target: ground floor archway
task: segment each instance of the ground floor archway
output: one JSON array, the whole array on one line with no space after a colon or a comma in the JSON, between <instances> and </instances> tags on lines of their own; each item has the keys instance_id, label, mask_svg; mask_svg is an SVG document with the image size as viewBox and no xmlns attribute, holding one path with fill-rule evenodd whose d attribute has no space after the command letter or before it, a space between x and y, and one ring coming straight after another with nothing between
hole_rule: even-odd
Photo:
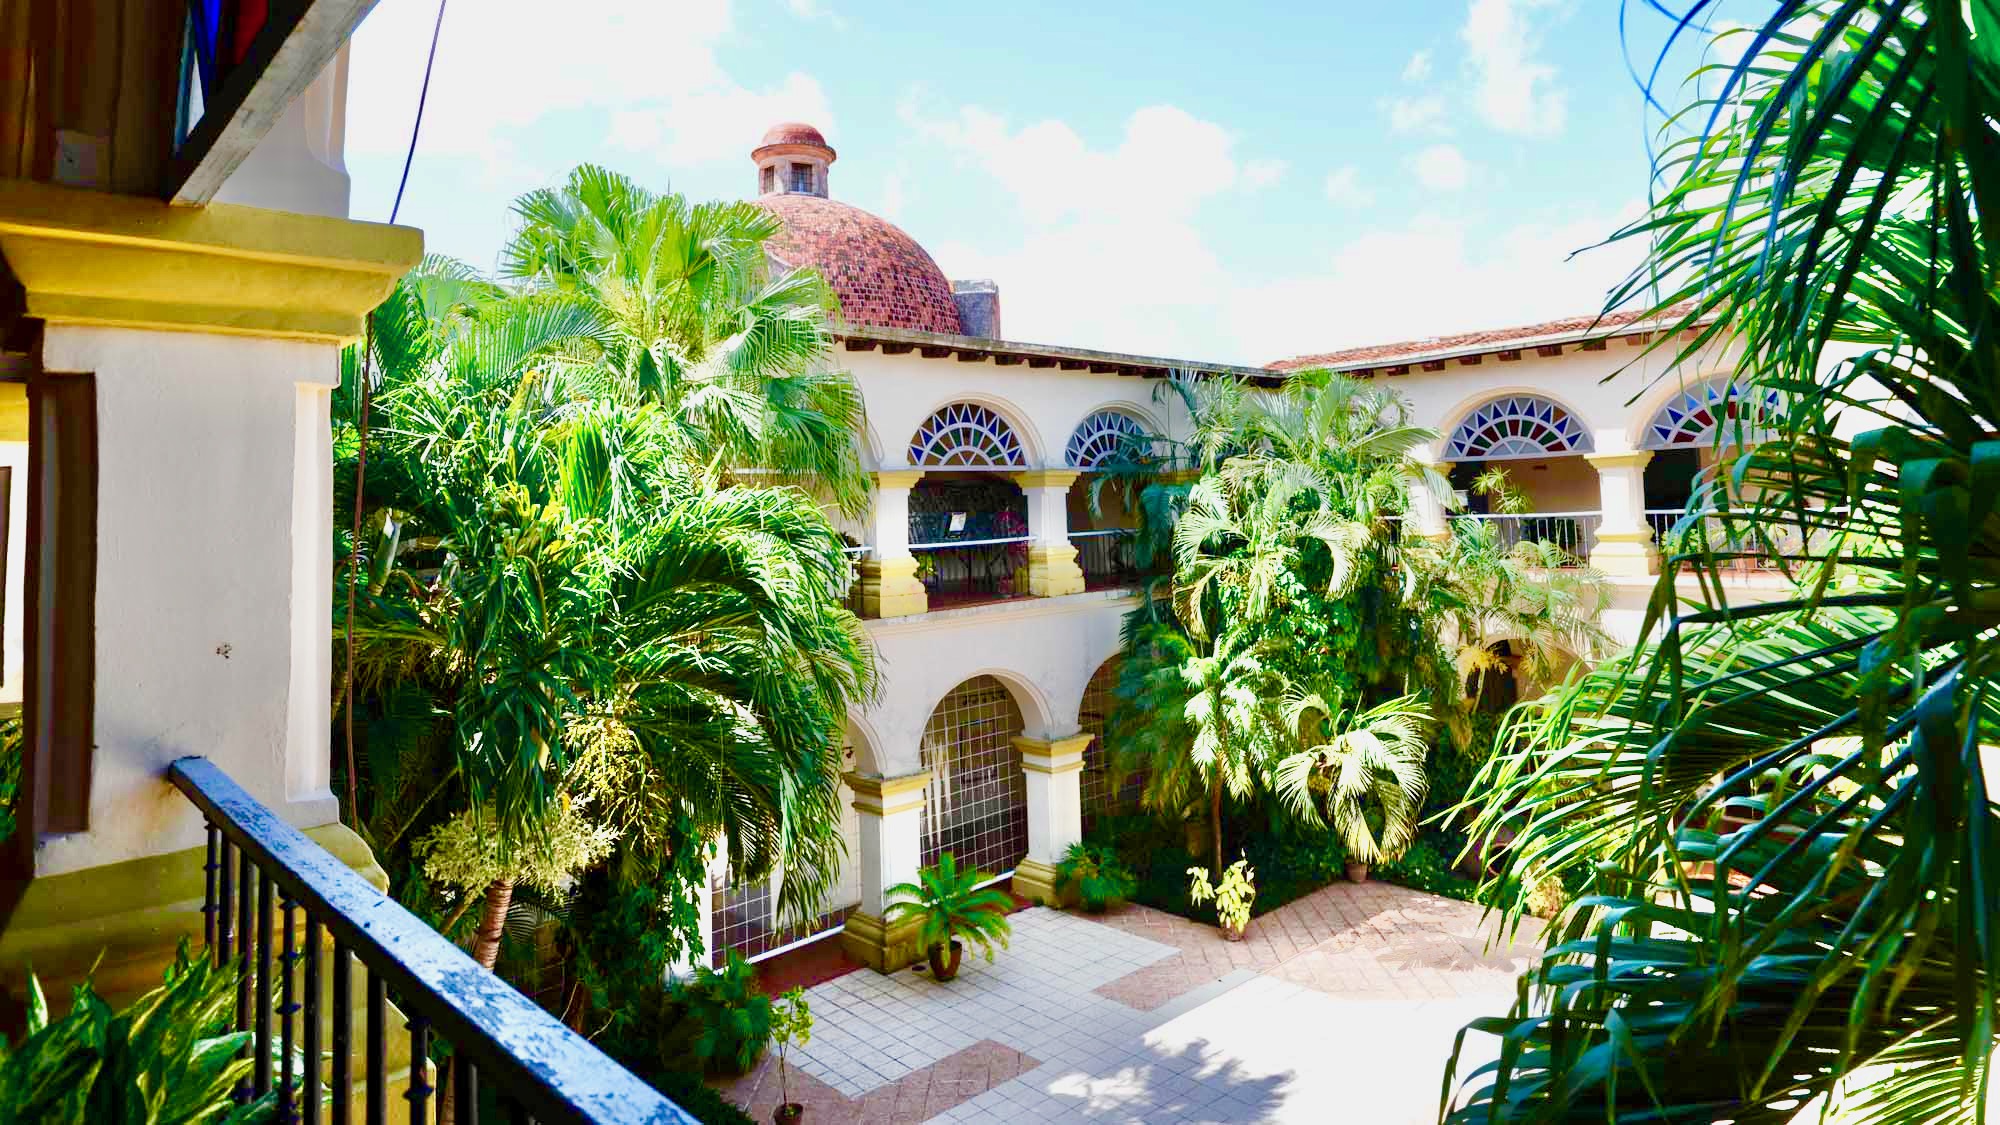
<instances>
[{"instance_id":1,"label":"ground floor archway","mask_svg":"<svg viewBox=\"0 0 2000 1125\"><path fill-rule=\"evenodd\" d=\"M995 878L1011 873L1028 851L1028 814L1026 784L1016 740L1026 729L1021 710L1007 686L993 676L981 675L959 684L938 703L927 722L921 742L921 767L927 774L921 833L921 862L928 866L947 850L954 854L961 869L973 867Z\"/></svg>"}]
</instances>

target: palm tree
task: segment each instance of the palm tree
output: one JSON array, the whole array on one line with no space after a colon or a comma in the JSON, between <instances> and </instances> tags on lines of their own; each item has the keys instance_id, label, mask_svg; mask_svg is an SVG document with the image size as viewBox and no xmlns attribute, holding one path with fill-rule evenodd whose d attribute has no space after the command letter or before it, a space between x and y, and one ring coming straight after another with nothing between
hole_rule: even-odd
<instances>
[{"instance_id":1,"label":"palm tree","mask_svg":"<svg viewBox=\"0 0 2000 1125\"><path fill-rule=\"evenodd\" d=\"M514 204L521 225L503 252L503 273L549 293L563 295L589 310L595 331L562 357L560 394L662 404L692 457L735 471L764 471L823 492L847 515L865 511L868 481L858 459L864 407L858 389L846 374L832 369L832 320L839 308L829 286L811 270L772 275L765 244L782 229L775 214L750 202L691 202L676 193L654 193L626 177L587 163L574 169L562 187L529 192Z\"/></svg>"},{"instance_id":2,"label":"palm tree","mask_svg":"<svg viewBox=\"0 0 2000 1125\"><path fill-rule=\"evenodd\" d=\"M1539 867L1592 886L1550 930L1550 948L1512 1014L1472 1025L1502 1037L1499 1060L1470 1078L1456 1121L1790 1121L1824 1098L1845 1122L1964 1121L1983 1117L1996 1045L2000 838L1986 749L2000 739L1992 640L2000 628L1999 460L2000 306L1992 297L2000 251L1983 229L2000 189L2000 18L1989 3L1783 1L1759 28L1741 33L1714 94L1672 119L1695 129L1663 151L1664 193L1648 217L1619 236L1650 241L1651 260L1614 299L1648 297L1674 322L1661 345L1688 353L1723 340L1741 345L1737 379L1786 398L1779 439L1746 449L1696 497L1740 538L1801 528L1784 566L1803 582L1795 598L1751 608L1727 604L1711 582L1707 604L1683 608L1663 575L1646 643L1632 659L1602 668L1517 723L1521 748L1490 763L1475 829L1490 836L1506 818L1523 825L1508 857L1510 879ZM1718 817L1725 802L1751 815Z\"/></svg>"},{"instance_id":3,"label":"palm tree","mask_svg":"<svg viewBox=\"0 0 2000 1125\"><path fill-rule=\"evenodd\" d=\"M555 829L576 802L621 840L614 866L626 878L673 884L699 878L710 842L725 838L734 870L753 875L784 868L783 904L797 910L818 903L839 860L838 775L847 705L873 689L873 656L858 622L839 604L847 567L840 540L813 499L795 488L718 488L685 461L674 418L651 402L548 403L539 392L551 359L574 344L577 303L561 295L492 296L441 304L430 288L450 271L426 271L400 288L376 323L375 342L386 358L376 452L384 533L372 550L358 627L361 683L375 693L416 681L433 697L427 713L444 731L468 807L490 810L489 827L513 851L553 851ZM511 880L494 877L478 932L497 935L511 898Z\"/></svg>"},{"instance_id":4,"label":"palm tree","mask_svg":"<svg viewBox=\"0 0 2000 1125\"><path fill-rule=\"evenodd\" d=\"M1416 695L1406 696L1365 709L1344 707L1320 693L1294 690L1284 700L1284 716L1296 749L1279 760L1271 768L1271 789L1294 816L1315 827L1330 821L1352 861L1368 865L1399 857L1414 840L1427 786L1424 765L1428 749L1424 737L1431 716Z\"/></svg>"}]
</instances>

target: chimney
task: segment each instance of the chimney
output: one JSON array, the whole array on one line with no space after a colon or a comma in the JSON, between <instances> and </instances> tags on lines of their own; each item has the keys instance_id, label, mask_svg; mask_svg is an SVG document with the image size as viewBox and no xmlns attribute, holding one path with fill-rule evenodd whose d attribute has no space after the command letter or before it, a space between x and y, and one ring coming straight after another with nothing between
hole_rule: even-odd
<instances>
[{"instance_id":1,"label":"chimney","mask_svg":"<svg viewBox=\"0 0 2000 1125\"><path fill-rule=\"evenodd\" d=\"M999 292L996 283L990 279L952 280L953 298L958 310L962 336L996 339L1002 339Z\"/></svg>"}]
</instances>

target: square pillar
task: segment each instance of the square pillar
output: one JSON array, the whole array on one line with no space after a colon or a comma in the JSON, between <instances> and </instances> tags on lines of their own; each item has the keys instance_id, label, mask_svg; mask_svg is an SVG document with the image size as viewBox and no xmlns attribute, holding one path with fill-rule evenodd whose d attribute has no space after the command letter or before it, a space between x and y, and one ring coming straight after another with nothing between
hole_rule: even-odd
<instances>
[{"instance_id":1,"label":"square pillar","mask_svg":"<svg viewBox=\"0 0 2000 1125\"><path fill-rule=\"evenodd\" d=\"M889 778L850 773L843 776L855 796L852 806L860 813L859 854L855 857L860 878L861 902L842 928L842 947L848 955L885 974L906 967L926 952L918 947L918 922L915 918L894 924L884 923L888 887L916 880L922 853L921 842L924 790L932 775L921 772Z\"/></svg>"},{"instance_id":2,"label":"square pillar","mask_svg":"<svg viewBox=\"0 0 2000 1125\"><path fill-rule=\"evenodd\" d=\"M1438 541L1448 538L1450 534L1445 505L1426 483L1422 476L1412 476L1408 483L1409 507L1405 517L1411 532L1424 539ZM1437 473L1448 478L1452 466L1447 463L1418 462L1419 469Z\"/></svg>"},{"instance_id":3,"label":"square pillar","mask_svg":"<svg viewBox=\"0 0 2000 1125\"><path fill-rule=\"evenodd\" d=\"M711 845L703 878L695 892L695 905L698 916L695 939L697 944L668 966L666 974L669 979L691 977L698 966L712 966L715 949L714 907L718 886L726 888L729 875L726 848L719 840Z\"/></svg>"},{"instance_id":4,"label":"square pillar","mask_svg":"<svg viewBox=\"0 0 2000 1125\"><path fill-rule=\"evenodd\" d=\"M1084 592L1086 580L1076 560L1078 551L1068 540L1068 493L1080 473L1073 470L1032 470L1013 474L1013 478L1027 496L1030 541L1028 561L1029 593L1040 598Z\"/></svg>"},{"instance_id":5,"label":"square pillar","mask_svg":"<svg viewBox=\"0 0 2000 1125\"><path fill-rule=\"evenodd\" d=\"M924 475L921 469L877 471L870 530L871 555L860 563L862 616L872 618L888 618L919 615L928 611L927 591L916 575L916 560L909 550L909 499L911 490Z\"/></svg>"},{"instance_id":6,"label":"square pillar","mask_svg":"<svg viewBox=\"0 0 2000 1125\"><path fill-rule=\"evenodd\" d=\"M1612 577L1646 577L1655 571L1658 558L1652 530L1645 520L1643 472L1652 455L1649 450L1585 454L1597 472L1600 485L1600 525L1588 559L1592 566Z\"/></svg>"},{"instance_id":7,"label":"square pillar","mask_svg":"<svg viewBox=\"0 0 2000 1125\"><path fill-rule=\"evenodd\" d=\"M1064 901L1056 891L1057 866L1070 846L1082 839L1080 785L1085 753L1093 737L1085 732L1052 740L1018 736L1013 740L1022 757L1028 812L1028 855L1016 866L1011 885L1015 894L1058 908Z\"/></svg>"}]
</instances>

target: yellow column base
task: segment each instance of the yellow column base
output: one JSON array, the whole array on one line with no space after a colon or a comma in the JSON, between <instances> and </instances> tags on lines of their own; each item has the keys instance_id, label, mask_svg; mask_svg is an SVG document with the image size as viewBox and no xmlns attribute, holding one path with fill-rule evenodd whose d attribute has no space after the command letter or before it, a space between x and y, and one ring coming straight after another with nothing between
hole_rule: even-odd
<instances>
[{"instance_id":1,"label":"yellow column base","mask_svg":"<svg viewBox=\"0 0 2000 1125\"><path fill-rule=\"evenodd\" d=\"M921 581L915 578L917 559L906 554L899 557L863 560L860 567L861 597L864 617L889 618L919 615L928 611L927 592Z\"/></svg>"},{"instance_id":2,"label":"yellow column base","mask_svg":"<svg viewBox=\"0 0 2000 1125\"><path fill-rule=\"evenodd\" d=\"M1057 885L1059 876L1056 868L1032 859L1023 859L1017 865L1011 880L1011 891L1018 896L1054 908L1061 908L1076 903L1075 889L1071 888L1066 892L1058 892Z\"/></svg>"},{"instance_id":3,"label":"yellow column base","mask_svg":"<svg viewBox=\"0 0 2000 1125\"><path fill-rule=\"evenodd\" d=\"M913 916L888 924L873 916L858 912L849 916L843 928L841 939L843 951L852 958L882 973L891 973L907 967L926 955L926 951L920 947L919 934L922 922Z\"/></svg>"},{"instance_id":4,"label":"yellow column base","mask_svg":"<svg viewBox=\"0 0 2000 1125\"><path fill-rule=\"evenodd\" d=\"M1065 543L1057 545L1034 544L1029 547L1027 564L1029 592L1032 596L1049 597L1080 593L1085 590L1085 577L1076 561L1078 552L1074 546Z\"/></svg>"},{"instance_id":5,"label":"yellow column base","mask_svg":"<svg viewBox=\"0 0 2000 1125\"><path fill-rule=\"evenodd\" d=\"M1600 532L1589 557L1589 564L1609 577L1645 577L1657 572L1658 556L1650 529L1642 532L1612 533Z\"/></svg>"}]
</instances>

